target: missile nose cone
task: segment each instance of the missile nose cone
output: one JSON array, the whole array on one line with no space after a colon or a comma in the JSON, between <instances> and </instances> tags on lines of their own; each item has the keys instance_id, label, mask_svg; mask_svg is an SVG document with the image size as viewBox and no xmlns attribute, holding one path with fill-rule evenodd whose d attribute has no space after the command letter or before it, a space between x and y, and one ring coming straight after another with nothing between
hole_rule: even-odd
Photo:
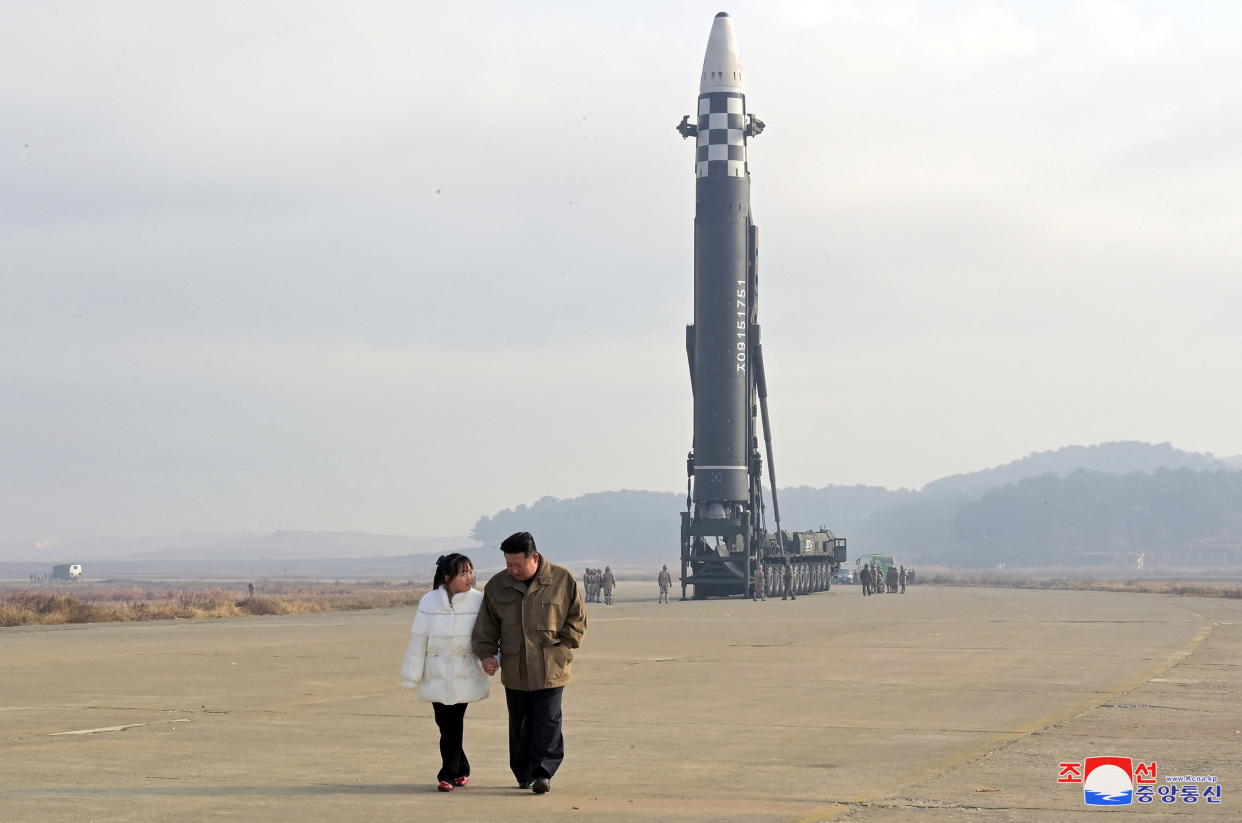
<instances>
[{"instance_id":1,"label":"missile nose cone","mask_svg":"<svg viewBox=\"0 0 1242 823\"><path fill-rule=\"evenodd\" d=\"M714 19L705 55L699 93L726 91L744 92L742 68L737 43L730 16L725 12L719 12Z\"/></svg>"}]
</instances>

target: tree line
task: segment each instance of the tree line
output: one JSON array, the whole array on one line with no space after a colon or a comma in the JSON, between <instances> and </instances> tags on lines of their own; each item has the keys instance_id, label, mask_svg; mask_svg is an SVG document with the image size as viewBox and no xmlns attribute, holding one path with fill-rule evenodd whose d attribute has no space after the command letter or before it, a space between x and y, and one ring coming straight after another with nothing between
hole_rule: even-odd
<instances>
[{"instance_id":1,"label":"tree line","mask_svg":"<svg viewBox=\"0 0 1242 823\"><path fill-rule=\"evenodd\" d=\"M917 563L973 567L1010 566L1062 566L1115 563L1124 554L1194 545L1242 546L1242 472L1208 455L1180 452L1167 444L1113 443L1034 454L1004 466L936 481L917 491L867 486L793 487L779 490L783 529L800 530L824 527L849 540L851 556L879 550ZM685 493L624 490L588 494L570 499L546 498L479 518L472 536L493 546L513 531L530 530L553 558L635 566L674 562L679 554L680 513L685 507ZM770 499L767 503L767 526L774 528Z\"/></svg>"}]
</instances>

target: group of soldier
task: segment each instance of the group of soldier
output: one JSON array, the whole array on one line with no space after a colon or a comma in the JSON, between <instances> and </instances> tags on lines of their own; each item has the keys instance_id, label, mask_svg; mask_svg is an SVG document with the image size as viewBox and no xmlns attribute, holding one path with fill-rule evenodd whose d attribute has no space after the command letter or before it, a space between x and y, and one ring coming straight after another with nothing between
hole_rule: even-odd
<instances>
[{"instance_id":1,"label":"group of soldier","mask_svg":"<svg viewBox=\"0 0 1242 823\"><path fill-rule=\"evenodd\" d=\"M864 596L883 593L905 593L908 575L904 565L883 567L864 564L859 574L859 578ZM587 602L602 602L612 606L612 596L616 581L610 567L606 566L603 570L587 568L582 579ZM752 600L767 600L766 570L763 563L756 563L753 572ZM796 599L793 589L794 575L792 565L787 560L779 571L783 586L782 600ZM657 575L659 590L659 603L665 604L669 602L669 593L673 580L666 564Z\"/></svg>"},{"instance_id":2,"label":"group of soldier","mask_svg":"<svg viewBox=\"0 0 1242 823\"><path fill-rule=\"evenodd\" d=\"M612 595L617 583L609 565L602 570L587 568L583 576L582 581L586 596L587 602L601 603L601 593L603 598L602 602L607 605L613 605Z\"/></svg>"},{"instance_id":3,"label":"group of soldier","mask_svg":"<svg viewBox=\"0 0 1242 823\"><path fill-rule=\"evenodd\" d=\"M859 574L859 578L864 596L883 593L905 593L907 578L907 573L904 566L890 566L886 569L877 565L873 568L870 564L864 564Z\"/></svg>"},{"instance_id":4,"label":"group of soldier","mask_svg":"<svg viewBox=\"0 0 1242 823\"><path fill-rule=\"evenodd\" d=\"M752 575L753 582L752 595L752 600L767 600L767 582L766 577L767 573L762 563L756 563ZM793 588L794 577L793 568L789 561L785 560L781 572L781 577L783 585L782 594L782 600L797 600ZM776 574L775 570L771 573Z\"/></svg>"},{"instance_id":5,"label":"group of soldier","mask_svg":"<svg viewBox=\"0 0 1242 823\"><path fill-rule=\"evenodd\" d=\"M754 568L753 577L752 600L767 600L766 572L762 563L757 563ZM657 581L659 588L659 603L669 603L669 593L672 583L672 576L665 564L658 574ZM796 599L793 589L794 576L792 567L787 560L783 566L782 578L783 586L782 600L792 600ZM587 576L584 580L590 600L590 574L592 570L588 569ZM611 590L607 589L605 595L607 602L611 604ZM611 575L606 567L605 574Z\"/></svg>"}]
</instances>

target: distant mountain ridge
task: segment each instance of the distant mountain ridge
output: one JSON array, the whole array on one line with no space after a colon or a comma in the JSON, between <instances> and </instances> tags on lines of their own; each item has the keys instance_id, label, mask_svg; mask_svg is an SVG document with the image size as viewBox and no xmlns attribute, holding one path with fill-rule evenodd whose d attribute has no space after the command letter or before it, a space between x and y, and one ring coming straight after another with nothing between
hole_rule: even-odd
<instances>
[{"instance_id":1,"label":"distant mountain ridge","mask_svg":"<svg viewBox=\"0 0 1242 823\"><path fill-rule=\"evenodd\" d=\"M1072 445L1055 450L1033 453L1023 458L995 467L974 472L949 476L929 483L923 487L922 493L937 495L945 494L978 495L991 489L1050 473L1062 477L1078 470L1115 474L1135 472L1151 473L1159 469L1189 469L1196 471L1229 470L1242 468L1242 457L1222 460L1210 454L1189 452L1178 449L1169 443L1149 444L1136 441L1115 441L1090 446ZM1238 461L1231 466L1230 460Z\"/></svg>"},{"instance_id":2,"label":"distant mountain ridge","mask_svg":"<svg viewBox=\"0 0 1242 823\"><path fill-rule=\"evenodd\" d=\"M779 487L782 527L791 531L826 527L850 541L850 557L878 549L925 562L990 565L994 556L1038 558L1055 554L1063 562L1075 554L1065 546L1089 547L1102 534L1124 534L1126 539L1110 541L1109 551L1125 551L1119 546L1147 544L1154 538L1176 542L1242 540L1242 493L1234 494L1242 477L1241 460L1179 450L1171 445L1122 441L1039 452L997 467L943 478L916 490L863 486ZM479 518L471 535L494 546L512 531L530 530L554 558L589 557L621 567L647 567L679 558L679 513L685 507L685 493L625 491L593 493L565 500L549 497ZM1142 529L1137 513L1121 503L1128 495L1147 504L1156 490L1175 501L1159 508L1160 523L1178 522L1178 528ZM1197 509L1204 534L1197 533L1194 520L1177 517L1175 494L1179 488L1207 503ZM1045 494L1036 510L1030 494L1034 488ZM989 516L991 508L1004 509L1008 519ZM773 507L767 501L767 524L774 528ZM999 495L997 491L1020 486L1022 493ZM1057 531L1060 520L1073 525ZM1032 517L1040 529L1027 524Z\"/></svg>"},{"instance_id":3,"label":"distant mountain ridge","mask_svg":"<svg viewBox=\"0 0 1242 823\"><path fill-rule=\"evenodd\" d=\"M263 534L222 533L218 534L197 533L133 538L103 538L54 544L38 549L11 545L0 547L0 561L52 563L113 561L138 562L160 561L215 564L262 561L368 559L441 553L478 547L476 541L467 536L449 537L418 537L370 534L366 532L280 530Z\"/></svg>"},{"instance_id":4,"label":"distant mountain ridge","mask_svg":"<svg viewBox=\"0 0 1242 823\"><path fill-rule=\"evenodd\" d=\"M1000 466L938 479L917 490L868 486L780 487L781 526L792 531L825 527L850 540L850 555L879 549L932 561L984 562L990 553L1031 551L1044 544L1065 555L1106 535L1112 549L1155 539L1225 545L1236 536L1242 546L1242 493L1235 493L1242 470L1242 455L1225 458L1180 450L1170 445L1120 441L1034 453ZM264 534L182 534L128 539L114 538L72 542L35 549L27 545L0 544L0 560L21 564L23 575L63 562L108 563L116 574L156 567L178 574L296 573L306 575L390 574L408 567L420 567L440 553L459 550L472 555L482 570L500 564L484 561L508 533L531 530L548 556L558 563L643 569L677 561L680 514L685 505L685 492L622 490L589 493L570 499L545 498L478 518L470 537L413 537L356 532L282 530ZM1177 494L1187 495L1196 517L1179 517ZM767 500L767 523L774 528L773 507Z\"/></svg>"},{"instance_id":5,"label":"distant mountain ridge","mask_svg":"<svg viewBox=\"0 0 1242 823\"><path fill-rule=\"evenodd\" d=\"M469 537L416 537L372 534L361 532L279 530L268 534L245 536L167 551L163 550L150 551L114 558L139 560L157 558L165 560L190 560L201 557L259 559L264 560L374 558L451 551L476 545Z\"/></svg>"}]
</instances>

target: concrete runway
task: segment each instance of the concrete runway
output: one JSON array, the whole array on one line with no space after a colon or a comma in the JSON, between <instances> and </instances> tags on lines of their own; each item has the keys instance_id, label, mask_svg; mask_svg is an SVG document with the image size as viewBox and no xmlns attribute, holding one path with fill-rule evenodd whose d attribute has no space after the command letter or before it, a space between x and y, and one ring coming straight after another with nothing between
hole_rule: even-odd
<instances>
[{"instance_id":1,"label":"concrete runway","mask_svg":"<svg viewBox=\"0 0 1242 823\"><path fill-rule=\"evenodd\" d=\"M508 772L503 692L496 679L492 698L469 708L466 731L474 783L447 795L433 790L438 758L431 708L397 685L412 608L300 616L0 629L0 821L140 821L246 819L269 821L655 821L1086 821L1102 812L1083 805L1081 785L1057 784L1058 763L1104 754L1159 761L1160 774L1216 775L1224 792L1220 805L1157 802L1117 812L1150 818L1185 814L1239 819L1242 806L1242 601L1155 595L914 586L906 594L863 598L856 586L784 602L715 601L655 604L655 584L624 583L615 607L591 606L588 634L565 697L567 758L548 796L517 791Z\"/></svg>"}]
</instances>

